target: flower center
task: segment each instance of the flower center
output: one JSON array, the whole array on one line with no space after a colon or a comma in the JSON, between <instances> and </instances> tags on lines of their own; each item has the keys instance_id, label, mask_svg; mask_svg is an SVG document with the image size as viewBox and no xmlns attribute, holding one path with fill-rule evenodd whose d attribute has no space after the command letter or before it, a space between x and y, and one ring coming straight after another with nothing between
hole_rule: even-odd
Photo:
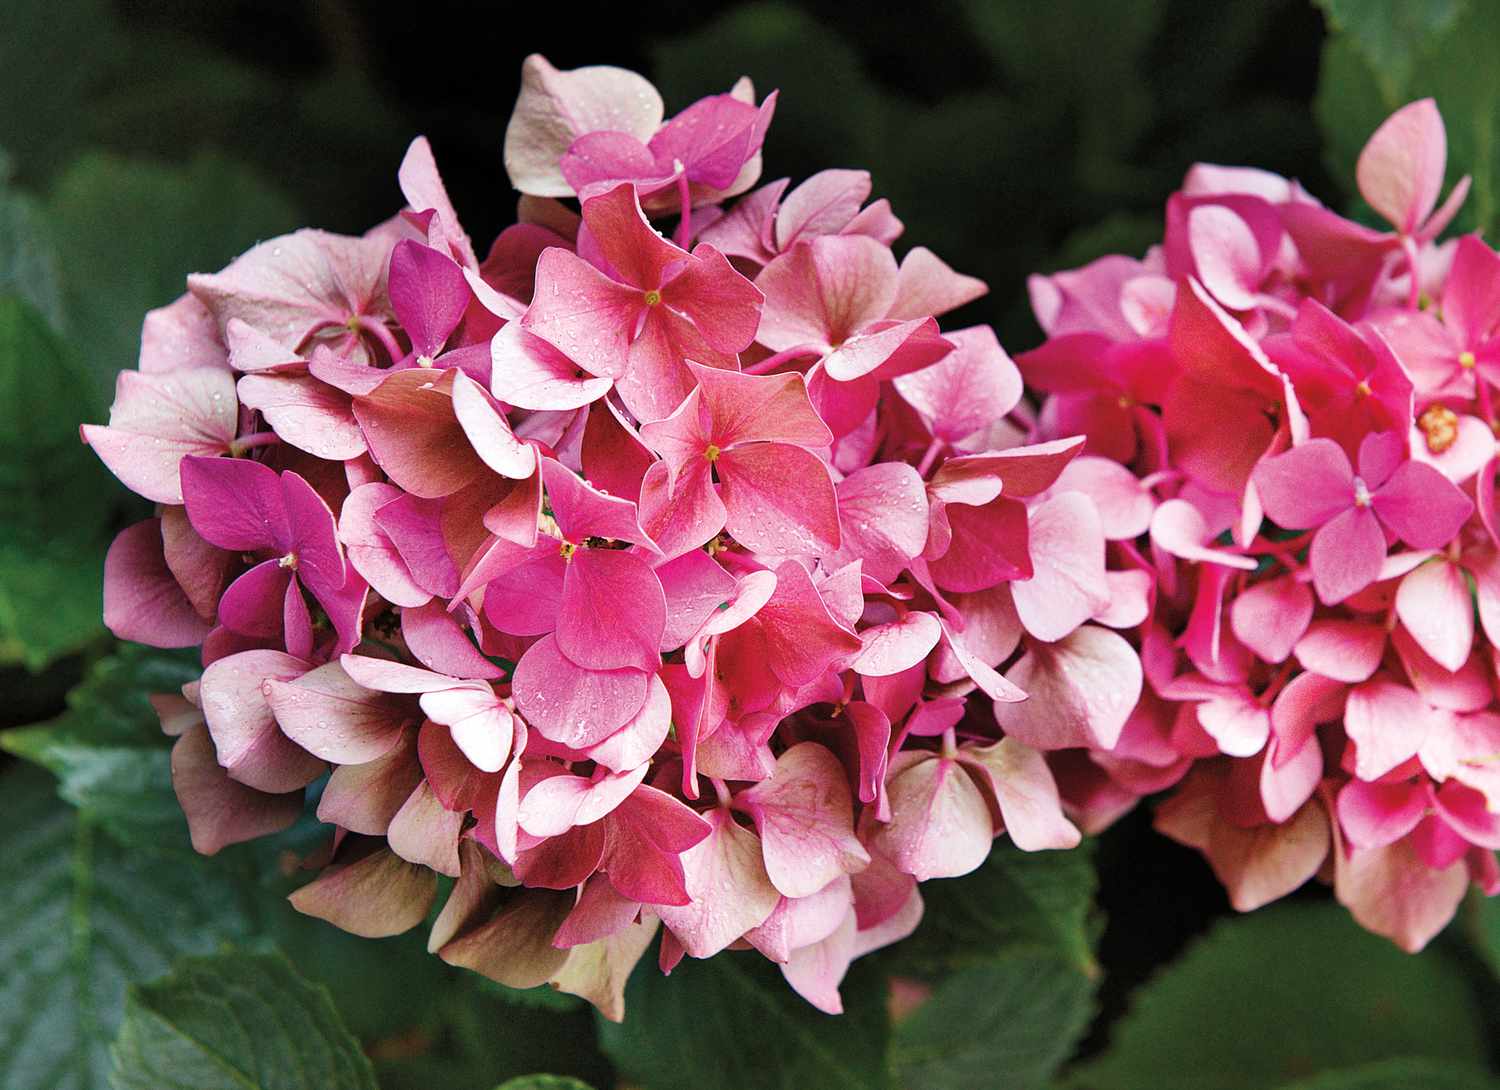
<instances>
[{"instance_id":1,"label":"flower center","mask_svg":"<svg viewBox=\"0 0 1500 1090\"><path fill-rule=\"evenodd\" d=\"M416 362L419 367L426 368L431 368L435 365L432 357L425 354L417 355Z\"/></svg>"},{"instance_id":2,"label":"flower center","mask_svg":"<svg viewBox=\"0 0 1500 1090\"><path fill-rule=\"evenodd\" d=\"M1476 366L1476 357L1472 351L1464 350L1458 357L1459 366L1465 370L1473 370Z\"/></svg>"},{"instance_id":3,"label":"flower center","mask_svg":"<svg viewBox=\"0 0 1500 1090\"><path fill-rule=\"evenodd\" d=\"M710 442L705 448L704 453L704 457L711 463L716 462L722 453L720 447Z\"/></svg>"},{"instance_id":4,"label":"flower center","mask_svg":"<svg viewBox=\"0 0 1500 1090\"><path fill-rule=\"evenodd\" d=\"M1361 380L1354 389L1356 396L1362 398L1371 396L1372 391L1368 381Z\"/></svg>"},{"instance_id":5,"label":"flower center","mask_svg":"<svg viewBox=\"0 0 1500 1090\"><path fill-rule=\"evenodd\" d=\"M653 307L660 304L662 300L661 292L655 288L644 292L644 298L646 305Z\"/></svg>"},{"instance_id":6,"label":"flower center","mask_svg":"<svg viewBox=\"0 0 1500 1090\"><path fill-rule=\"evenodd\" d=\"M1366 507L1370 505L1371 501L1371 494L1366 484L1361 477L1356 476L1354 479L1354 504L1359 507Z\"/></svg>"},{"instance_id":7,"label":"flower center","mask_svg":"<svg viewBox=\"0 0 1500 1090\"><path fill-rule=\"evenodd\" d=\"M565 561L570 561L576 552L578 547L575 543L564 540L560 544L559 549L559 553Z\"/></svg>"},{"instance_id":8,"label":"flower center","mask_svg":"<svg viewBox=\"0 0 1500 1090\"><path fill-rule=\"evenodd\" d=\"M298 558L296 552L289 552L278 559L277 563L280 568L286 570L296 570L298 566Z\"/></svg>"},{"instance_id":9,"label":"flower center","mask_svg":"<svg viewBox=\"0 0 1500 1090\"><path fill-rule=\"evenodd\" d=\"M1432 405L1419 415L1417 423L1425 436L1427 449L1434 455L1441 454L1453 446L1458 436L1458 417L1451 409L1442 405Z\"/></svg>"}]
</instances>

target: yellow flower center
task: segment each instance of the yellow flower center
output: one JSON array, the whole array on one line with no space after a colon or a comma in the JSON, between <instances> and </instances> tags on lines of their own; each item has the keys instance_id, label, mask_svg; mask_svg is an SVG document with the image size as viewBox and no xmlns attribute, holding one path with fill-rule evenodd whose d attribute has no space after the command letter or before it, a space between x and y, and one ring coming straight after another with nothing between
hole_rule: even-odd
<instances>
[{"instance_id":1,"label":"yellow flower center","mask_svg":"<svg viewBox=\"0 0 1500 1090\"><path fill-rule=\"evenodd\" d=\"M1442 405L1432 405L1419 415L1417 422L1418 426L1424 434L1427 448L1434 455L1441 454L1453 445L1458 437L1458 417L1451 409Z\"/></svg>"},{"instance_id":2,"label":"yellow flower center","mask_svg":"<svg viewBox=\"0 0 1500 1090\"><path fill-rule=\"evenodd\" d=\"M576 552L578 547L575 543L565 540L560 543L559 552L562 558L566 561L570 561Z\"/></svg>"},{"instance_id":3,"label":"yellow flower center","mask_svg":"<svg viewBox=\"0 0 1500 1090\"><path fill-rule=\"evenodd\" d=\"M1465 350L1458 356L1458 361L1461 367L1466 370L1473 370L1476 366L1476 358L1473 352Z\"/></svg>"},{"instance_id":4,"label":"yellow flower center","mask_svg":"<svg viewBox=\"0 0 1500 1090\"><path fill-rule=\"evenodd\" d=\"M711 463L716 462L721 454L721 449L716 445L711 443L706 446L704 453L704 457Z\"/></svg>"},{"instance_id":5,"label":"yellow flower center","mask_svg":"<svg viewBox=\"0 0 1500 1090\"><path fill-rule=\"evenodd\" d=\"M298 566L298 558L295 552L291 552L277 559L278 565L281 569L296 570Z\"/></svg>"},{"instance_id":6,"label":"yellow flower center","mask_svg":"<svg viewBox=\"0 0 1500 1090\"><path fill-rule=\"evenodd\" d=\"M645 303L649 306L655 306L660 304L662 300L661 291L654 289L644 292L644 297Z\"/></svg>"},{"instance_id":7,"label":"yellow flower center","mask_svg":"<svg viewBox=\"0 0 1500 1090\"><path fill-rule=\"evenodd\" d=\"M1367 381L1362 380L1355 386L1355 395L1362 398L1370 396L1372 392L1370 385Z\"/></svg>"}]
</instances>

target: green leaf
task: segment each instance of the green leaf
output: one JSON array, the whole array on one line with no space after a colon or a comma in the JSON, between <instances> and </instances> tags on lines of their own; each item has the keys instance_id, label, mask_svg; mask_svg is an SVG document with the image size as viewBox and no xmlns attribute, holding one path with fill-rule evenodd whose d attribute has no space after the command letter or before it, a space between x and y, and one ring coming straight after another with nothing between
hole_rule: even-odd
<instances>
[{"instance_id":1,"label":"green leaf","mask_svg":"<svg viewBox=\"0 0 1500 1090\"><path fill-rule=\"evenodd\" d=\"M173 167L95 151L74 162L58 179L48 201L59 251L67 256L66 302L74 344L87 347L87 358L94 388L107 402L117 371L137 364L142 318L147 310L170 302L185 291L185 276L196 271L216 271L259 240L293 229L298 218L290 202L268 182L244 166L218 156L200 155L184 167Z\"/></svg>"},{"instance_id":2,"label":"green leaf","mask_svg":"<svg viewBox=\"0 0 1500 1090\"><path fill-rule=\"evenodd\" d=\"M109 1044L121 1019L125 983L159 975L182 953L208 952L223 941L242 939L249 931L248 906L225 883L206 880L207 871L161 864L161 859L121 850L91 822L56 801L48 776L18 767L0 776L0 852L9 878L0 885L0 1037L0 1085L10 1090L94 1090L105 1085Z\"/></svg>"},{"instance_id":3,"label":"green leaf","mask_svg":"<svg viewBox=\"0 0 1500 1090\"><path fill-rule=\"evenodd\" d=\"M593 1090L588 1084L570 1077L544 1074L536 1074L511 1079L497 1086L494 1090Z\"/></svg>"},{"instance_id":4,"label":"green leaf","mask_svg":"<svg viewBox=\"0 0 1500 1090\"><path fill-rule=\"evenodd\" d=\"M130 988L124 1021L112 1049L111 1084L118 1090L376 1090L373 1068L340 1019L326 990L299 977L284 956L226 952L211 957L183 958L165 979Z\"/></svg>"},{"instance_id":5,"label":"green leaf","mask_svg":"<svg viewBox=\"0 0 1500 1090\"><path fill-rule=\"evenodd\" d=\"M1297 1077L1398 1057L1430 1057L1482 1063L1486 1046L1484 1029L1461 972L1436 949L1415 958L1359 928L1339 905L1326 903L1284 905L1223 923L1137 993L1130 1012L1114 1030L1111 1050L1079 1072L1075 1085L1095 1090L1263 1090Z\"/></svg>"},{"instance_id":6,"label":"green leaf","mask_svg":"<svg viewBox=\"0 0 1500 1090\"><path fill-rule=\"evenodd\" d=\"M1072 1050L1092 1013L1092 982L1077 968L1050 954L1017 951L959 971L944 979L926 1002L896 1028L892 1056L898 1085L926 1090L992 1090L1027 1090L1043 1087Z\"/></svg>"},{"instance_id":7,"label":"green leaf","mask_svg":"<svg viewBox=\"0 0 1500 1090\"><path fill-rule=\"evenodd\" d=\"M1410 101L1427 96L1434 97L1444 119L1448 141L1447 186L1466 173L1473 176L1473 189L1452 230L1458 232L1480 229L1492 234L1500 224L1500 68L1492 60L1500 50L1500 23L1492 3L1470 3L1455 17L1436 19L1429 4L1398 5L1425 12L1411 15L1429 28L1419 46L1413 48L1409 75L1399 79L1371 62L1367 43L1352 33L1332 35L1325 46L1316 106L1331 172L1353 190L1354 166L1363 144L1389 113Z\"/></svg>"},{"instance_id":8,"label":"green leaf","mask_svg":"<svg viewBox=\"0 0 1500 1090\"><path fill-rule=\"evenodd\" d=\"M0 735L0 747L45 767L59 778L59 794L122 841L158 851L167 846L187 850L186 827L170 783L169 745L147 696L154 693L174 693L201 673L195 655L122 643L115 654L97 662L67 698L68 711L48 723L9 730Z\"/></svg>"},{"instance_id":9,"label":"green leaf","mask_svg":"<svg viewBox=\"0 0 1500 1090\"><path fill-rule=\"evenodd\" d=\"M102 562L119 490L91 452L78 441L77 425L82 415L92 411L87 386L72 354L31 304L13 295L0 295L0 510L7 512L0 522L0 663L21 663L37 671L59 657L80 650L101 634Z\"/></svg>"},{"instance_id":10,"label":"green leaf","mask_svg":"<svg viewBox=\"0 0 1500 1090\"><path fill-rule=\"evenodd\" d=\"M1500 1083L1494 1076L1478 1068L1422 1059L1395 1059L1324 1074L1286 1084L1277 1090L1495 1090Z\"/></svg>"},{"instance_id":11,"label":"green leaf","mask_svg":"<svg viewBox=\"0 0 1500 1090\"><path fill-rule=\"evenodd\" d=\"M29 302L55 328L64 328L61 279L58 259L42 211L33 199L17 191L0 188L0 293L17 295Z\"/></svg>"},{"instance_id":12,"label":"green leaf","mask_svg":"<svg viewBox=\"0 0 1500 1090\"><path fill-rule=\"evenodd\" d=\"M1394 98L1406 83L1418 54L1451 30L1466 5L1466 0L1314 0L1325 13L1332 29L1347 36L1370 66L1387 100Z\"/></svg>"},{"instance_id":13,"label":"green leaf","mask_svg":"<svg viewBox=\"0 0 1500 1090\"><path fill-rule=\"evenodd\" d=\"M1496 975L1500 978L1500 898L1480 896L1477 891L1471 893L1467 910L1469 932L1479 952Z\"/></svg>"},{"instance_id":14,"label":"green leaf","mask_svg":"<svg viewBox=\"0 0 1500 1090\"><path fill-rule=\"evenodd\" d=\"M890 1085L885 1060L889 1030L884 1007L885 985L866 962L856 962L841 988L847 1010L839 1017L818 1012L792 991L774 965L758 955L724 952L704 961L686 958L666 978L648 955L632 976L626 992L627 1019L621 1024L599 1022L601 1046L625 1074L652 1090L699 1090L705 1078L736 1090L879 1090Z\"/></svg>"},{"instance_id":15,"label":"green leaf","mask_svg":"<svg viewBox=\"0 0 1500 1090\"><path fill-rule=\"evenodd\" d=\"M1091 858L1092 841L1072 851L1023 852L1006 842L996 844L982 868L962 878L931 882L923 886L925 909L921 926L911 938L893 948L887 957L893 971L929 978L992 958L1000 953L1024 948L1057 954L1089 978L1099 974L1092 949L1096 926L1092 901L1097 882Z\"/></svg>"}]
</instances>

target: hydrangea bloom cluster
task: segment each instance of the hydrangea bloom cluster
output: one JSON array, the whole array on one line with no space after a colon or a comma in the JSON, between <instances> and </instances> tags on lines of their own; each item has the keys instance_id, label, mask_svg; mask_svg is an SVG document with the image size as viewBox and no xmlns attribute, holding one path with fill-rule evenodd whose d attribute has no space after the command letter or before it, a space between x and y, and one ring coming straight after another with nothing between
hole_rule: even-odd
<instances>
[{"instance_id":1,"label":"hydrangea bloom cluster","mask_svg":"<svg viewBox=\"0 0 1500 1090\"><path fill-rule=\"evenodd\" d=\"M401 933L429 917L443 875L455 880L429 934L432 952L516 988L551 983L620 1018L624 980L660 928L662 969L732 947L760 950L819 1009L840 1010L839 984L853 958L909 934L923 912L918 882L974 870L1002 832L1027 851L1076 845L1045 750L1115 748L1143 686L1139 656L1119 630L1147 623L1154 569L1105 561L1153 507L1148 487L1123 507L1099 487L1131 474L1081 453L1081 436L1025 442L1020 375L987 326L941 331L936 319L986 290L921 247L892 256L902 225L859 170L755 187L775 94L758 104L747 80L666 120L659 93L639 75L608 67L560 71L533 56L504 143L520 215L481 258L450 204L426 141L415 140L398 172L406 209L359 238L306 230L262 243L145 320L140 370L122 375L108 426L85 426L85 442L158 513L121 533L106 559L105 619L118 636L164 647L202 646L202 679L158 700L178 794L200 852L285 829L312 798L334 834L294 906L364 936Z\"/></svg>"},{"instance_id":2,"label":"hydrangea bloom cluster","mask_svg":"<svg viewBox=\"0 0 1500 1090\"><path fill-rule=\"evenodd\" d=\"M1046 394L1030 441L1083 433L1088 441L1061 481L1091 496L1104 519L1111 567L1149 582L1150 610L1137 639L1147 685L1116 744L1051 757L1069 812L1087 831L1103 827L1147 794L1173 789L1155 816L1160 831L1204 853L1241 911L1267 903L1320 875L1363 926L1415 951L1443 927L1472 883L1491 896L1500 890L1500 721L1495 688L1500 640L1500 540L1495 512L1500 344L1500 256L1476 235L1437 242L1468 191L1465 177L1438 207L1446 163L1445 129L1433 101L1403 107L1371 136L1357 163L1358 191L1390 230L1375 230L1334 215L1291 181L1259 170L1196 165L1167 204L1164 241L1139 260L1118 255L1030 283L1033 307L1048 340L1017 360L1029 384Z\"/></svg>"}]
</instances>

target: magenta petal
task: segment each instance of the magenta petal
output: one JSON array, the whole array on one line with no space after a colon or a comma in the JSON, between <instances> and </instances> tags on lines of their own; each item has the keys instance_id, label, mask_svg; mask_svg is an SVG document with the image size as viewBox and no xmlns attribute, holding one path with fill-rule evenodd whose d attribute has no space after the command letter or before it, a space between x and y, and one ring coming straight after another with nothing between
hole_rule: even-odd
<instances>
[{"instance_id":1,"label":"magenta petal","mask_svg":"<svg viewBox=\"0 0 1500 1090\"><path fill-rule=\"evenodd\" d=\"M302 583L320 600L333 599L344 585L347 569L338 541L336 520L327 503L303 477L291 470L282 475L281 481L284 504L292 531L291 550L294 555L293 567Z\"/></svg>"},{"instance_id":2,"label":"magenta petal","mask_svg":"<svg viewBox=\"0 0 1500 1090\"><path fill-rule=\"evenodd\" d=\"M638 669L588 670L573 663L560 651L553 636L546 636L529 648L518 663L513 677L512 692L519 710L542 736L573 749L584 749L603 740L635 716L645 704L648 693L648 674Z\"/></svg>"},{"instance_id":3,"label":"magenta petal","mask_svg":"<svg viewBox=\"0 0 1500 1090\"><path fill-rule=\"evenodd\" d=\"M292 534L278 476L274 470L259 462L243 459L188 457L181 462L182 490L189 520L199 535L214 545L233 551L253 551L290 548Z\"/></svg>"},{"instance_id":4,"label":"magenta petal","mask_svg":"<svg viewBox=\"0 0 1500 1090\"><path fill-rule=\"evenodd\" d=\"M105 558L103 608L104 623L117 637L159 647L186 647L199 645L208 632L210 625L199 615L168 567L163 552L162 523L160 519L148 519L122 530L112 543Z\"/></svg>"},{"instance_id":5,"label":"magenta petal","mask_svg":"<svg viewBox=\"0 0 1500 1090\"><path fill-rule=\"evenodd\" d=\"M410 569L392 540L376 521L376 512L384 505L400 498L402 492L392 485L376 482L356 487L345 500L339 516L338 535L345 548L348 561L383 598L395 605L406 607L421 606L431 599L433 595L415 582Z\"/></svg>"},{"instance_id":6,"label":"magenta petal","mask_svg":"<svg viewBox=\"0 0 1500 1090\"><path fill-rule=\"evenodd\" d=\"M219 603L219 619L228 629L242 635L270 639L280 639L284 631L284 598L294 583L292 573L276 560L267 560L250 569L229 585Z\"/></svg>"},{"instance_id":7,"label":"magenta petal","mask_svg":"<svg viewBox=\"0 0 1500 1090\"><path fill-rule=\"evenodd\" d=\"M1362 849L1385 846L1399 840L1412 830L1426 813L1428 802L1428 786L1418 781L1399 783L1370 783L1356 779L1346 783L1337 795L1336 810L1344 833L1354 847Z\"/></svg>"},{"instance_id":8,"label":"magenta petal","mask_svg":"<svg viewBox=\"0 0 1500 1090\"><path fill-rule=\"evenodd\" d=\"M1372 504L1381 521L1414 549L1439 548L1452 539L1474 511L1474 504L1460 489L1431 466L1416 461L1408 461L1401 464L1390 478L1374 493Z\"/></svg>"},{"instance_id":9,"label":"magenta petal","mask_svg":"<svg viewBox=\"0 0 1500 1090\"><path fill-rule=\"evenodd\" d=\"M1318 530L1309 553L1309 560L1318 597L1326 604L1337 604L1368 586L1378 578L1386 553L1386 541L1375 514L1367 507L1349 507Z\"/></svg>"},{"instance_id":10,"label":"magenta petal","mask_svg":"<svg viewBox=\"0 0 1500 1090\"><path fill-rule=\"evenodd\" d=\"M390 254L389 291L392 307L403 329L411 340L412 351L420 357L432 358L438 355L449 336L462 319L472 297L462 271L454 260L420 243L407 239L397 243Z\"/></svg>"},{"instance_id":11,"label":"magenta petal","mask_svg":"<svg viewBox=\"0 0 1500 1090\"><path fill-rule=\"evenodd\" d=\"M1341 619L1327 619L1314 622L1295 646L1295 653L1299 663L1308 671L1339 682L1358 683L1369 679L1378 668L1385 650L1387 634L1381 625Z\"/></svg>"},{"instance_id":12,"label":"magenta petal","mask_svg":"<svg viewBox=\"0 0 1500 1090\"><path fill-rule=\"evenodd\" d=\"M302 660L278 651L256 650L237 653L210 663L201 680L200 693L204 715L221 765L238 781L263 792L282 793L304 787L324 771L324 762L293 743L281 731L263 691L263 681L291 681L306 672L309 666Z\"/></svg>"},{"instance_id":13,"label":"magenta petal","mask_svg":"<svg viewBox=\"0 0 1500 1090\"><path fill-rule=\"evenodd\" d=\"M1311 440L1284 453L1261 461L1254 471L1253 480L1262 505L1270 518L1286 529L1303 529L1320 526L1352 505L1354 493L1353 469L1345 452L1331 440L1318 438Z\"/></svg>"}]
</instances>

